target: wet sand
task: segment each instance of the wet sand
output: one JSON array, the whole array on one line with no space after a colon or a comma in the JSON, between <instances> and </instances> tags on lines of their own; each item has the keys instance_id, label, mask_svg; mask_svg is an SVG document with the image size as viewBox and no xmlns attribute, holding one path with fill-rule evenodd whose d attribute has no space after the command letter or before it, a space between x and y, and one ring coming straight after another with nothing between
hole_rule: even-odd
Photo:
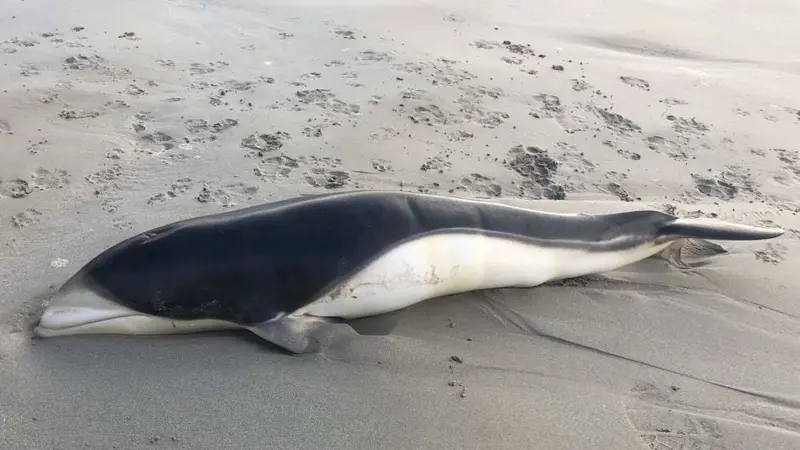
<instances>
[{"instance_id":1,"label":"wet sand","mask_svg":"<svg viewBox=\"0 0 800 450\"><path fill-rule=\"evenodd\" d=\"M800 447L800 278L800 155L797 141L800 125L799 7L775 0L760 3L664 1L486 3L477 1L167 1L114 2L14 0L0 9L0 449L299 448L787 449ZM410 190L515 203L552 211L597 212L650 208L685 216L705 216L789 230L771 242L721 243L727 251L684 268L657 257L610 273L527 289L494 290L432 300L406 310L400 325L391 336L360 336L344 325L325 328L322 354L297 357L280 354L244 332L162 337L103 336L33 339L31 330L49 293L98 252L131 235L171 221L306 194L356 189Z\"/></svg>"}]
</instances>

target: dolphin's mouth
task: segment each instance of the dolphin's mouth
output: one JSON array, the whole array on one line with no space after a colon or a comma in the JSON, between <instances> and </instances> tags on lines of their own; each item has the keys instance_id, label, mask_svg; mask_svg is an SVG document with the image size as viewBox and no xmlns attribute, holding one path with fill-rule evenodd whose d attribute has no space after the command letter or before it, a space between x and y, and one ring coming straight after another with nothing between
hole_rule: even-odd
<instances>
[{"instance_id":1,"label":"dolphin's mouth","mask_svg":"<svg viewBox=\"0 0 800 450\"><path fill-rule=\"evenodd\" d=\"M144 314L121 305L85 287L75 287L75 288L58 291L43 312L33 333L40 337L86 334L156 335L178 334L217 330L235 329L241 327L229 322L212 319L178 320Z\"/></svg>"}]
</instances>

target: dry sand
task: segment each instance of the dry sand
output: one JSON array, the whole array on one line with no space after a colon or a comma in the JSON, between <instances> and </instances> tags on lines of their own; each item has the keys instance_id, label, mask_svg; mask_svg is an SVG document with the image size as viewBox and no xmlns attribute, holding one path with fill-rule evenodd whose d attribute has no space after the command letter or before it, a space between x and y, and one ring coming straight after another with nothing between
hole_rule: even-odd
<instances>
[{"instance_id":1,"label":"dry sand","mask_svg":"<svg viewBox=\"0 0 800 450\"><path fill-rule=\"evenodd\" d=\"M143 0L134 2L7 0L0 4L0 384L0 449L284 448L536 449L800 449L800 220L797 215L800 194L800 49L800 8L789 1L596 1L490 2L482 0L372 1ZM788 228L787 235L769 242L723 243L728 253L707 258L703 266L682 269L657 258L611 273L528 290L499 290L434 300L408 310L397 332L387 337L357 336L347 326L330 328L322 355L295 357L278 354L242 332L146 338L101 336L34 340L30 330L48 293L100 250L127 236L170 221L307 193L369 188L412 190L520 202L551 210L591 212L646 208Z\"/></svg>"}]
</instances>

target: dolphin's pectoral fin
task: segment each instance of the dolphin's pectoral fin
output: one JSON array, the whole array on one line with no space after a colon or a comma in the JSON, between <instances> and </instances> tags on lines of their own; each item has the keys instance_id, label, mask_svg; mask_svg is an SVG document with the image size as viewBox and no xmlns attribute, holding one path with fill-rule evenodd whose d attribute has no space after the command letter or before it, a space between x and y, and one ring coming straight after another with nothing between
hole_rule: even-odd
<instances>
[{"instance_id":1,"label":"dolphin's pectoral fin","mask_svg":"<svg viewBox=\"0 0 800 450\"><path fill-rule=\"evenodd\" d=\"M667 263L677 268L684 269L700 267L708 264L707 258L723 254L728 252L725 248L715 243L702 239L693 238L691 239L684 238L674 242L655 256L667 261Z\"/></svg>"},{"instance_id":2,"label":"dolphin's pectoral fin","mask_svg":"<svg viewBox=\"0 0 800 450\"><path fill-rule=\"evenodd\" d=\"M247 327L247 329L256 335L292 353L297 354L311 353L318 350L320 346L318 341L307 333L308 326L301 319L287 316L282 318Z\"/></svg>"},{"instance_id":3,"label":"dolphin's pectoral fin","mask_svg":"<svg viewBox=\"0 0 800 450\"><path fill-rule=\"evenodd\" d=\"M400 318L400 311L397 311L378 315L364 317L356 319L348 319L344 321L360 335L389 335L396 327Z\"/></svg>"}]
</instances>

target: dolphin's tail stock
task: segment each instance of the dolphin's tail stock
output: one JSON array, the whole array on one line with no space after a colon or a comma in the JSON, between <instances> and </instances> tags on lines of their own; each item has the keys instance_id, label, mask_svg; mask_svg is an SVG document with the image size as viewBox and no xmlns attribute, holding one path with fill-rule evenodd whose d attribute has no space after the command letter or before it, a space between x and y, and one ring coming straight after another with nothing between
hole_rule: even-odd
<instances>
[{"instance_id":1,"label":"dolphin's tail stock","mask_svg":"<svg viewBox=\"0 0 800 450\"><path fill-rule=\"evenodd\" d=\"M674 240L684 238L693 238L711 240L745 241L771 239L783 235L786 230L779 228L770 228L731 223L716 219L700 218L680 218L666 223L659 228L658 234L661 239L668 240Z\"/></svg>"}]
</instances>

